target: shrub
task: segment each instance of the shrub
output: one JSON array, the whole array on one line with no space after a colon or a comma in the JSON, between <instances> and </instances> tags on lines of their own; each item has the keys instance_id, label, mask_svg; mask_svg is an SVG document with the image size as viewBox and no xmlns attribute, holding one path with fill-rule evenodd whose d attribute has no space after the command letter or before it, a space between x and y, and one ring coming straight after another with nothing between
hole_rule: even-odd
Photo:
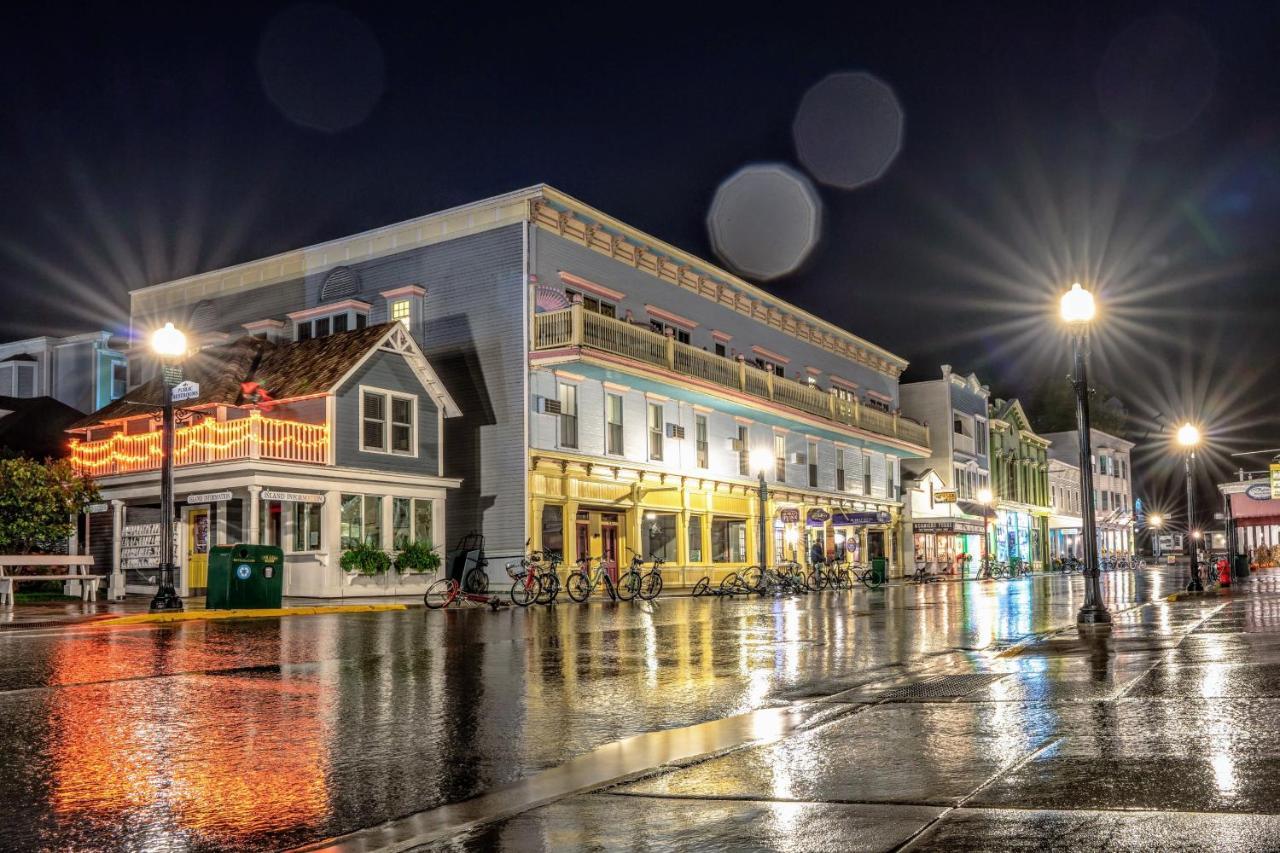
<instances>
[{"instance_id":1,"label":"shrub","mask_svg":"<svg viewBox=\"0 0 1280 853\"><path fill-rule=\"evenodd\" d=\"M402 573L435 573L441 566L441 557L430 543L412 542L405 545L396 557L395 564L398 571Z\"/></svg>"},{"instance_id":2,"label":"shrub","mask_svg":"<svg viewBox=\"0 0 1280 853\"><path fill-rule=\"evenodd\" d=\"M68 460L40 462L23 458L0 459L0 554L28 554L34 551L53 549L74 530L74 516L100 497L91 479L76 472Z\"/></svg>"},{"instance_id":3,"label":"shrub","mask_svg":"<svg viewBox=\"0 0 1280 853\"><path fill-rule=\"evenodd\" d=\"M368 575L375 575L387 573L391 566L391 559L384 551L366 543L360 543L342 553L340 560L341 568L347 572Z\"/></svg>"}]
</instances>

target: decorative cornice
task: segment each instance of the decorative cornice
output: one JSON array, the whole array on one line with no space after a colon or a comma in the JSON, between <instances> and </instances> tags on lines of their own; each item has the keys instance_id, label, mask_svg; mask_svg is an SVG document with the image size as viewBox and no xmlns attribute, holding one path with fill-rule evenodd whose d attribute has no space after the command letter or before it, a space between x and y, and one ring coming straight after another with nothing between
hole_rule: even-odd
<instances>
[{"instance_id":1,"label":"decorative cornice","mask_svg":"<svg viewBox=\"0 0 1280 853\"><path fill-rule=\"evenodd\" d=\"M342 311L349 310L368 312L372 306L368 303L354 299L347 299L341 301L317 306L307 309L289 313L285 315L291 320L297 322Z\"/></svg>"},{"instance_id":2,"label":"decorative cornice","mask_svg":"<svg viewBox=\"0 0 1280 853\"><path fill-rule=\"evenodd\" d=\"M418 285L412 284L380 292L380 296L387 299L391 299L399 297L425 297L427 293L426 289Z\"/></svg>"}]
</instances>

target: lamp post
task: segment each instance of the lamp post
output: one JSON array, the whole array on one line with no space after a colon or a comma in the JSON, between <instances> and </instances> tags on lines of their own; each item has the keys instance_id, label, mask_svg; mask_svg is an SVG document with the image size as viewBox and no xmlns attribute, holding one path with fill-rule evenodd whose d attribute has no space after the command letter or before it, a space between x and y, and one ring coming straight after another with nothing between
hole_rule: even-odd
<instances>
[{"instance_id":1,"label":"lamp post","mask_svg":"<svg viewBox=\"0 0 1280 853\"><path fill-rule=\"evenodd\" d=\"M1184 464L1186 484L1188 541L1190 545L1190 580L1187 587L1187 592L1203 592L1204 588L1200 576L1197 544L1195 540L1194 491L1194 469L1196 458L1195 452L1202 438L1199 429L1190 423L1186 423L1177 430L1176 437L1177 442L1184 450Z\"/></svg>"},{"instance_id":2,"label":"lamp post","mask_svg":"<svg viewBox=\"0 0 1280 853\"><path fill-rule=\"evenodd\" d=\"M1085 600L1077 615L1077 624L1082 626L1111 623L1111 616L1102 600L1097 553L1096 525L1093 492L1091 441L1091 431L1089 418L1087 369L1089 328L1096 313L1093 295L1076 283L1060 299L1060 315L1072 333L1074 374L1071 379L1075 393L1082 494L1082 511Z\"/></svg>"},{"instance_id":3,"label":"lamp post","mask_svg":"<svg viewBox=\"0 0 1280 853\"><path fill-rule=\"evenodd\" d=\"M979 489L978 496L978 500L983 509L984 530L982 548L982 564L981 571L985 571L989 560L989 532L990 508L993 502L994 498L992 491L988 488Z\"/></svg>"},{"instance_id":4,"label":"lamp post","mask_svg":"<svg viewBox=\"0 0 1280 853\"><path fill-rule=\"evenodd\" d=\"M1148 527L1152 531L1153 556L1158 560L1160 556L1160 539L1159 532L1163 524L1163 519L1161 515L1156 514L1148 517Z\"/></svg>"},{"instance_id":5,"label":"lamp post","mask_svg":"<svg viewBox=\"0 0 1280 853\"><path fill-rule=\"evenodd\" d=\"M162 412L160 562L157 592L150 605L152 611L183 610L183 604L175 589L175 571L173 547L173 503L174 499L173 458L175 425L172 388L181 378L181 360L187 354L186 336L171 323L167 323L154 332L150 342L152 350L160 360L163 402Z\"/></svg>"},{"instance_id":6,"label":"lamp post","mask_svg":"<svg viewBox=\"0 0 1280 853\"><path fill-rule=\"evenodd\" d=\"M773 463L773 457L766 449L758 448L750 452L749 462L752 468L757 472L758 478L759 511L758 528L758 555L761 572L767 570L768 564L767 554L768 546L767 526L768 518L767 508L768 494L768 489L765 473L768 466Z\"/></svg>"}]
</instances>

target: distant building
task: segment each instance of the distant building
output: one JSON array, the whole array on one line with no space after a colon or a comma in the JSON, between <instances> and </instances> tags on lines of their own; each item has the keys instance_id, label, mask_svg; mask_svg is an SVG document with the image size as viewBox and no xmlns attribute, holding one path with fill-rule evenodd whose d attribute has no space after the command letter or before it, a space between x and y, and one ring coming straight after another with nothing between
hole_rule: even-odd
<instances>
[{"instance_id":1,"label":"distant building","mask_svg":"<svg viewBox=\"0 0 1280 853\"><path fill-rule=\"evenodd\" d=\"M127 383L127 355L116 347L117 341L109 331L96 331L64 337L37 337L0 344L0 396L19 398L50 397L83 413L93 411L124 395Z\"/></svg>"},{"instance_id":2,"label":"distant building","mask_svg":"<svg viewBox=\"0 0 1280 853\"><path fill-rule=\"evenodd\" d=\"M1131 463L1132 442L1092 428L1091 439L1094 498L1099 554L1132 554L1134 547L1134 512ZM1076 430L1043 434L1052 442L1049 453L1051 457L1072 465L1079 463L1079 442Z\"/></svg>"},{"instance_id":3,"label":"distant building","mask_svg":"<svg viewBox=\"0 0 1280 853\"><path fill-rule=\"evenodd\" d=\"M0 456L23 456L37 460L64 457L69 451L65 430L83 416L81 412L59 401L47 396L25 398L0 396Z\"/></svg>"},{"instance_id":4,"label":"distant building","mask_svg":"<svg viewBox=\"0 0 1280 853\"><path fill-rule=\"evenodd\" d=\"M902 465L907 475L917 480L921 490L912 495L912 531L916 562L967 564L971 575L980 568L984 508L978 502L980 491L991 488L990 473L988 408L989 390L974 374L965 375L953 372L951 365L941 365L941 378L904 384L899 389L903 413L929 426L930 456L923 459L904 459Z\"/></svg>"},{"instance_id":5,"label":"distant building","mask_svg":"<svg viewBox=\"0 0 1280 853\"><path fill-rule=\"evenodd\" d=\"M994 558L1003 561L1022 560L1035 569L1047 569L1048 519L1051 512L1048 473L1048 453L1050 438L1035 434L1020 403L1016 400L994 400L990 409L992 482L996 500Z\"/></svg>"},{"instance_id":6,"label":"distant building","mask_svg":"<svg viewBox=\"0 0 1280 853\"><path fill-rule=\"evenodd\" d=\"M1076 466L1052 457L1051 446L1048 467L1051 513L1049 520L1050 557L1055 558L1074 556L1078 558L1083 556L1080 539L1082 524L1082 510L1080 469Z\"/></svg>"}]
</instances>

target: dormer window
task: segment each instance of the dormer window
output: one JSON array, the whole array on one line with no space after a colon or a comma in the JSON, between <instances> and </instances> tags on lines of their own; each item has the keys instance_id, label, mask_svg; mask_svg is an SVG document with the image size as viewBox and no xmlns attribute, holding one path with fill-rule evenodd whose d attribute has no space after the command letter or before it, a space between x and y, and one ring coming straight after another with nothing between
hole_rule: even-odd
<instances>
[{"instance_id":1,"label":"dormer window","mask_svg":"<svg viewBox=\"0 0 1280 853\"><path fill-rule=\"evenodd\" d=\"M381 296L386 300L387 319L391 322L398 322L412 333L415 324L421 321L423 300L427 291L419 285L408 285L381 292Z\"/></svg>"},{"instance_id":2,"label":"dormer window","mask_svg":"<svg viewBox=\"0 0 1280 853\"><path fill-rule=\"evenodd\" d=\"M370 304L357 300L350 299L288 314L289 319L294 322L294 339L298 341L320 338L355 329L363 329L367 324Z\"/></svg>"}]
</instances>

